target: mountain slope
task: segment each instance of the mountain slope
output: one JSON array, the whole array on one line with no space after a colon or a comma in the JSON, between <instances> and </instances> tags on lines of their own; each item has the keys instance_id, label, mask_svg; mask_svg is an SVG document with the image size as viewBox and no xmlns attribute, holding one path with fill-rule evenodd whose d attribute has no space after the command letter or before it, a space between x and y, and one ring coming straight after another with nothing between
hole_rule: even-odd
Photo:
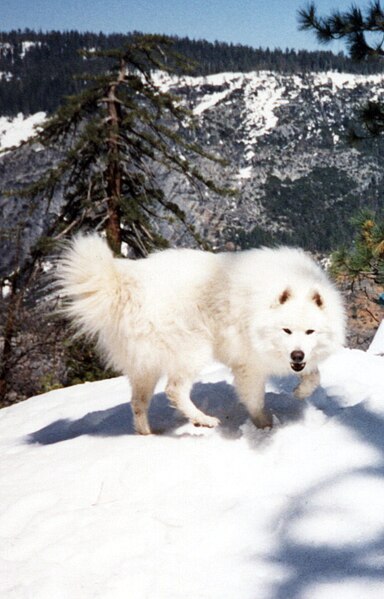
<instances>
[{"instance_id":1,"label":"mountain slope","mask_svg":"<svg viewBox=\"0 0 384 599\"><path fill-rule=\"evenodd\" d=\"M344 242L348 243L351 231L349 220L352 214L362 207L370 207L375 210L383 209L382 187L383 183L382 155L384 147L382 141L368 142L352 148L347 141L349 128L356 123L356 113L360 105L369 99L382 97L384 77L380 75L368 76L333 73L294 75L281 75L269 72L242 74L230 73L201 78L189 78L183 81L164 81L164 86L180 95L198 118L197 141L214 152L228 159L233 169L227 180L239 188L239 201L224 203L225 215L222 200L204 204L204 212L211 210L215 227L219 214L224 218L218 230L235 243L245 246L267 241L288 242L301 245L313 250L326 251ZM183 197L185 189L176 188L173 195Z\"/></svg>"},{"instance_id":2,"label":"mountain slope","mask_svg":"<svg viewBox=\"0 0 384 599\"><path fill-rule=\"evenodd\" d=\"M334 73L284 75L271 72L252 72L248 73L225 73L203 77L172 77L162 74L155 75L160 89L172 90L193 113L197 126L192 130L179 131L211 152L229 161L226 170L216 164L199 165L206 175L237 190L238 196L223 198L205 190L200 194L184 180L174 174L159 170L156 175L169 200L179 204L202 237L217 247L247 247L261 244L286 243L302 246L309 250L326 253L342 244L350 245L352 234L351 218L362 206L379 212L384 206L382 191L384 180L382 164L384 145L383 140L367 141L353 148L347 141L349 127L354 124L357 110L366 100L383 97L384 75L358 75ZM20 258L20 249L11 249L15 231L22 230L23 247L26 252L40 231L44 231L52 213L58 209L60 198L58 193L49 207L42 199L27 208L25 198L0 196L0 214L3 229L0 238L0 271L5 274L13 268L16 255ZM0 183L2 189L14 188L36 176L56 158L51 149L44 151L37 147L0 157ZM159 220L157 224L162 234L175 245L191 245L195 242L180 225Z\"/></svg>"}]
</instances>

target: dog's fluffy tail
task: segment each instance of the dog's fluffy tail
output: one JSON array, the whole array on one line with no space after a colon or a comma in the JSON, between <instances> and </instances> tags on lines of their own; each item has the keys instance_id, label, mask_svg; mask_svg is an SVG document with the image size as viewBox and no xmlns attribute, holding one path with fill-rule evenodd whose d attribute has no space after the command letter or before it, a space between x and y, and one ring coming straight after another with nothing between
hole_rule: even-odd
<instances>
[{"instance_id":1,"label":"dog's fluffy tail","mask_svg":"<svg viewBox=\"0 0 384 599\"><path fill-rule=\"evenodd\" d=\"M60 294L64 300L64 312L72 321L75 326L75 335L84 334L99 340L105 330L113 331L116 314L116 306L121 304L122 287L123 285L116 261L106 242L97 235L79 235L70 243L57 265L56 277Z\"/></svg>"}]
</instances>

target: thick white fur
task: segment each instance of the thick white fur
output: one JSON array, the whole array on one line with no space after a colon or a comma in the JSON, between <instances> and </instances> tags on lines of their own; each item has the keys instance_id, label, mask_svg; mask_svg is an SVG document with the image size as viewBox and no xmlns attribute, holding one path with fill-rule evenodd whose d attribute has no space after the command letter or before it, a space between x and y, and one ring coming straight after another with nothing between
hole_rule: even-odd
<instances>
[{"instance_id":1,"label":"thick white fur","mask_svg":"<svg viewBox=\"0 0 384 599\"><path fill-rule=\"evenodd\" d=\"M201 412L190 400L191 387L201 369L214 358L232 368L238 394L256 425L261 427L270 425L270 419L264 410L264 389L266 377L273 374L282 375L292 372L292 352L299 351L304 354L301 382L296 391L298 398L308 396L318 384L317 364L344 343L344 314L340 296L318 265L301 250L287 248L250 250L245 252L216 254L188 249L170 249L141 260L115 259L105 242L96 235L76 237L58 264L58 278L62 293L68 298L68 314L73 319L78 331L94 338L107 364L129 377L132 387L132 404L136 430L144 435L150 433L147 411L157 380L167 374L167 394L171 403L196 425L215 426L218 420Z\"/></svg>"}]
</instances>

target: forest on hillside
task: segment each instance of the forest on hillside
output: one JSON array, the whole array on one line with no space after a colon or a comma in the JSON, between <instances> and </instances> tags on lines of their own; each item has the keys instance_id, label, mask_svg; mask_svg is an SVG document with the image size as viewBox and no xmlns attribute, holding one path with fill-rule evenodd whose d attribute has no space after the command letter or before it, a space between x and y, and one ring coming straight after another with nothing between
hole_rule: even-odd
<instances>
[{"instance_id":1,"label":"forest on hillside","mask_svg":"<svg viewBox=\"0 0 384 599\"><path fill-rule=\"evenodd\" d=\"M124 46L134 34L123 34L83 33L75 31L64 32L54 31L45 33L28 30L20 31L0 32L0 115L12 117L21 112L27 115L40 111L45 111L50 114L56 110L65 96L79 93L86 85L84 74L95 75L106 70L110 64L105 57L92 56L92 51L111 49ZM336 55L329 51L297 51L290 49L266 49L218 42L212 43L202 40L173 37L171 40L174 50L180 53L191 61L191 75L205 75L228 71L248 72L254 70L268 70L284 73L333 71L360 73L365 74L382 71L383 65L376 61L358 63L351 61L343 52ZM83 51L88 51L87 57Z\"/></svg>"}]
</instances>

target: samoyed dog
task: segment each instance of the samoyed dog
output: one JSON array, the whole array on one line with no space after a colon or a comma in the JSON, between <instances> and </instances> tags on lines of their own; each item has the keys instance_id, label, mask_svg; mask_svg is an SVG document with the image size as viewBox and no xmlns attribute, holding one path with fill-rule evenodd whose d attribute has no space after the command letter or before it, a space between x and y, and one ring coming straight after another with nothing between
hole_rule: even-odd
<instances>
[{"instance_id":1,"label":"samoyed dog","mask_svg":"<svg viewBox=\"0 0 384 599\"><path fill-rule=\"evenodd\" d=\"M259 427L271 426L271 417L264 408L264 389L267 376L297 373L301 379L295 393L298 398L308 397L319 383L318 364L343 345L345 317L340 295L319 266L301 250L284 247L273 249L256 249L235 253L213 253L187 249L168 249L138 260L115 259L104 240L93 234L74 238L58 263L57 278L62 295L67 298L65 311L74 322L77 332L93 338L107 364L128 377L132 387L132 406L136 432L150 434L147 412L157 382L162 375L167 377L166 393L171 403L196 426L215 427L218 419L199 410L190 399L191 388L201 369L213 360L220 361L232 370L239 400L245 405L253 422Z\"/></svg>"}]
</instances>

